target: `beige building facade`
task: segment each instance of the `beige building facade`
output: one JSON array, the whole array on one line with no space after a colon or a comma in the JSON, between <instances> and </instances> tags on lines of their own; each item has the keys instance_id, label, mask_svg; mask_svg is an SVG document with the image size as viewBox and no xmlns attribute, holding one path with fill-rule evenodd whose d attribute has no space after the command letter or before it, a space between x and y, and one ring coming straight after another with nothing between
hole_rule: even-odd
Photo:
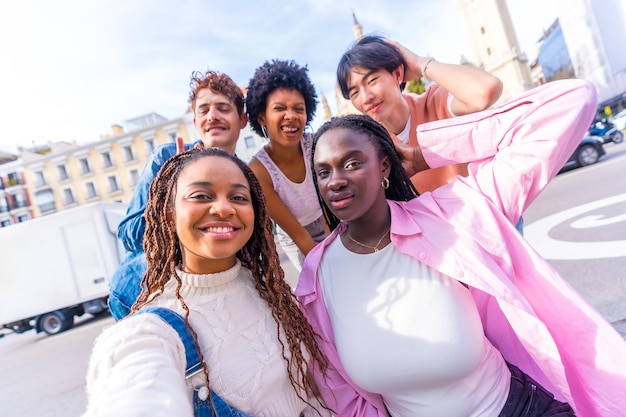
<instances>
[{"instance_id":1,"label":"beige building facade","mask_svg":"<svg viewBox=\"0 0 626 417\"><path fill-rule=\"evenodd\" d=\"M150 154L157 146L175 141L177 137L182 137L185 143L194 143L198 137L193 122L193 112L174 119L166 119L154 112L131 120L126 129L119 125L113 125L111 133L103 136L99 141L82 145L61 142L49 144L32 149L23 149L19 159L14 163L21 166L30 204L30 218L45 215L95 201L128 203ZM264 141L246 126L238 140L236 153L243 160L248 161Z\"/></svg>"},{"instance_id":2,"label":"beige building facade","mask_svg":"<svg viewBox=\"0 0 626 417\"><path fill-rule=\"evenodd\" d=\"M81 145L60 142L50 144L33 149L22 149L21 158L33 208L34 217L51 213L91 202L102 201L128 202L150 153L156 146L173 141L180 135L187 143L190 139L189 130L189 122L185 116L171 120L167 120L153 113L157 117L158 123L126 132L120 125L113 125L111 134L102 137L100 141Z\"/></svg>"},{"instance_id":3,"label":"beige building facade","mask_svg":"<svg viewBox=\"0 0 626 417\"><path fill-rule=\"evenodd\" d=\"M476 65L499 78L503 83L503 92L499 101L504 102L534 86L527 57L520 49L519 45L505 0L457 0L457 4L466 28L466 32L471 43L474 54L477 60Z\"/></svg>"},{"instance_id":4,"label":"beige building facade","mask_svg":"<svg viewBox=\"0 0 626 417\"><path fill-rule=\"evenodd\" d=\"M12 155L7 155L6 159L0 156L0 227L5 227L15 223L25 221L33 217L33 212L23 167L21 161Z\"/></svg>"}]
</instances>

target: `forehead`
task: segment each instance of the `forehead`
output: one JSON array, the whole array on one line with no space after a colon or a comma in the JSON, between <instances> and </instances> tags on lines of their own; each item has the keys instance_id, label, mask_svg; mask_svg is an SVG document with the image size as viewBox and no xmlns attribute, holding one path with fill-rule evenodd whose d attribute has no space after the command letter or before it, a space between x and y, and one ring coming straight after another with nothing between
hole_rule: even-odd
<instances>
[{"instance_id":1,"label":"forehead","mask_svg":"<svg viewBox=\"0 0 626 417\"><path fill-rule=\"evenodd\" d=\"M370 77L374 74L378 74L382 71L386 72L385 70L377 69L370 69L359 66L354 66L348 71L346 80L348 85L355 84L366 78Z\"/></svg>"},{"instance_id":2,"label":"forehead","mask_svg":"<svg viewBox=\"0 0 626 417\"><path fill-rule=\"evenodd\" d=\"M207 87L199 90L197 94L196 102L196 106L203 105L217 104L222 103L226 103L232 105L234 104L232 100L227 96L221 93L215 92Z\"/></svg>"},{"instance_id":3,"label":"forehead","mask_svg":"<svg viewBox=\"0 0 626 417\"><path fill-rule=\"evenodd\" d=\"M231 160L224 157L216 156L205 156L187 164L181 172L178 180L179 184L200 181L208 181L214 184L220 184L224 185L237 183L248 185L248 182L244 174L239 167Z\"/></svg>"},{"instance_id":4,"label":"forehead","mask_svg":"<svg viewBox=\"0 0 626 417\"><path fill-rule=\"evenodd\" d=\"M304 98L300 91L296 89L278 88L269 93L267 98L267 102L278 101L285 102L289 101L290 102L304 102Z\"/></svg>"},{"instance_id":5,"label":"forehead","mask_svg":"<svg viewBox=\"0 0 626 417\"><path fill-rule=\"evenodd\" d=\"M349 154L353 154L357 153L364 154L377 154L376 148L367 134L347 128L342 127L329 130L323 133L317 140L314 158L314 163L330 163L333 159L342 158Z\"/></svg>"}]
</instances>

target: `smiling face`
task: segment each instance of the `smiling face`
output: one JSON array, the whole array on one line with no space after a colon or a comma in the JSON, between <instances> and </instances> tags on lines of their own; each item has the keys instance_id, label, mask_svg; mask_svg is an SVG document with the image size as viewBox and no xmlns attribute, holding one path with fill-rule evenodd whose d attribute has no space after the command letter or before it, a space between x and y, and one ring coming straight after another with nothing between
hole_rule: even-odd
<instances>
[{"instance_id":1,"label":"smiling face","mask_svg":"<svg viewBox=\"0 0 626 417\"><path fill-rule=\"evenodd\" d=\"M204 274L223 271L235 265L237 252L245 245L253 233L255 217L249 184L240 168L233 162L223 157L207 156L192 162L184 168L177 181L173 216L182 254L184 272Z\"/></svg>"},{"instance_id":2,"label":"smiling face","mask_svg":"<svg viewBox=\"0 0 626 417\"><path fill-rule=\"evenodd\" d=\"M292 89L284 89L280 88L271 92L267 98L265 112L259 115L258 120L260 124L266 126L270 140L285 144L293 142L299 141L302 136L307 123L306 103L303 96L298 90Z\"/></svg>"},{"instance_id":3,"label":"smiling face","mask_svg":"<svg viewBox=\"0 0 626 417\"><path fill-rule=\"evenodd\" d=\"M194 126L200 135L205 147L217 147L223 149L232 155L234 155L236 147L236 143L242 128L246 126L247 116L244 112L240 117L235 105L226 95L214 92L209 88L203 88L198 91L194 111Z\"/></svg>"},{"instance_id":4,"label":"smiling face","mask_svg":"<svg viewBox=\"0 0 626 417\"><path fill-rule=\"evenodd\" d=\"M371 70L361 67L353 67L350 71L347 78L348 95L352 103L361 113L366 114L381 123L386 124L394 118L394 113L397 112L398 108L404 105L404 100L399 86L402 81L403 73L402 66L392 72L383 69Z\"/></svg>"},{"instance_id":5,"label":"smiling face","mask_svg":"<svg viewBox=\"0 0 626 417\"><path fill-rule=\"evenodd\" d=\"M381 185L382 178L389 176L390 168L389 160L386 156L380 160L378 150L365 133L358 132L345 128L335 128L323 133L317 140L314 157L314 169L320 194L325 203L338 218L344 221L369 221L373 216L386 215L388 208L384 191Z\"/></svg>"}]
</instances>

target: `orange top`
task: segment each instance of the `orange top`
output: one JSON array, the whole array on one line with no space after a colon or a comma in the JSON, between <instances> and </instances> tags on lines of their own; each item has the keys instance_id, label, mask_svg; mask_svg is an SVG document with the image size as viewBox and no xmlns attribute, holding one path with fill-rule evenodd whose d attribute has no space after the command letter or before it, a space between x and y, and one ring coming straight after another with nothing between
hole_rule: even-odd
<instances>
[{"instance_id":1,"label":"orange top","mask_svg":"<svg viewBox=\"0 0 626 417\"><path fill-rule=\"evenodd\" d=\"M403 96L409 105L411 118L409 145L414 146L418 146L418 142L416 130L418 125L424 123L453 117L448 108L448 99L449 95L448 91L437 85L431 85L424 93L419 95L412 93L404 93ZM435 168L420 172L411 177L411 180L420 193L432 191L439 187L452 181L456 175L467 176L467 163L463 163ZM394 133L389 132L394 141L401 142Z\"/></svg>"}]
</instances>

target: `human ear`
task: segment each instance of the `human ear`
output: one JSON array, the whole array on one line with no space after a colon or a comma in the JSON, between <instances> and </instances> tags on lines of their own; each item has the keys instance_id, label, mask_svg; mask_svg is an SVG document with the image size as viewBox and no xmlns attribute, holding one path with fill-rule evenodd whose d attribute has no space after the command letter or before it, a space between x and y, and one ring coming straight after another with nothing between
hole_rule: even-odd
<instances>
[{"instance_id":1,"label":"human ear","mask_svg":"<svg viewBox=\"0 0 626 417\"><path fill-rule=\"evenodd\" d=\"M391 169L391 162L388 156L384 156L382 160L380 161L381 169L381 173L382 177L386 178L389 177Z\"/></svg>"},{"instance_id":2,"label":"human ear","mask_svg":"<svg viewBox=\"0 0 626 417\"><path fill-rule=\"evenodd\" d=\"M405 75L405 69L403 65L399 65L392 73L392 75L397 82L399 84L405 81L404 79Z\"/></svg>"}]
</instances>

